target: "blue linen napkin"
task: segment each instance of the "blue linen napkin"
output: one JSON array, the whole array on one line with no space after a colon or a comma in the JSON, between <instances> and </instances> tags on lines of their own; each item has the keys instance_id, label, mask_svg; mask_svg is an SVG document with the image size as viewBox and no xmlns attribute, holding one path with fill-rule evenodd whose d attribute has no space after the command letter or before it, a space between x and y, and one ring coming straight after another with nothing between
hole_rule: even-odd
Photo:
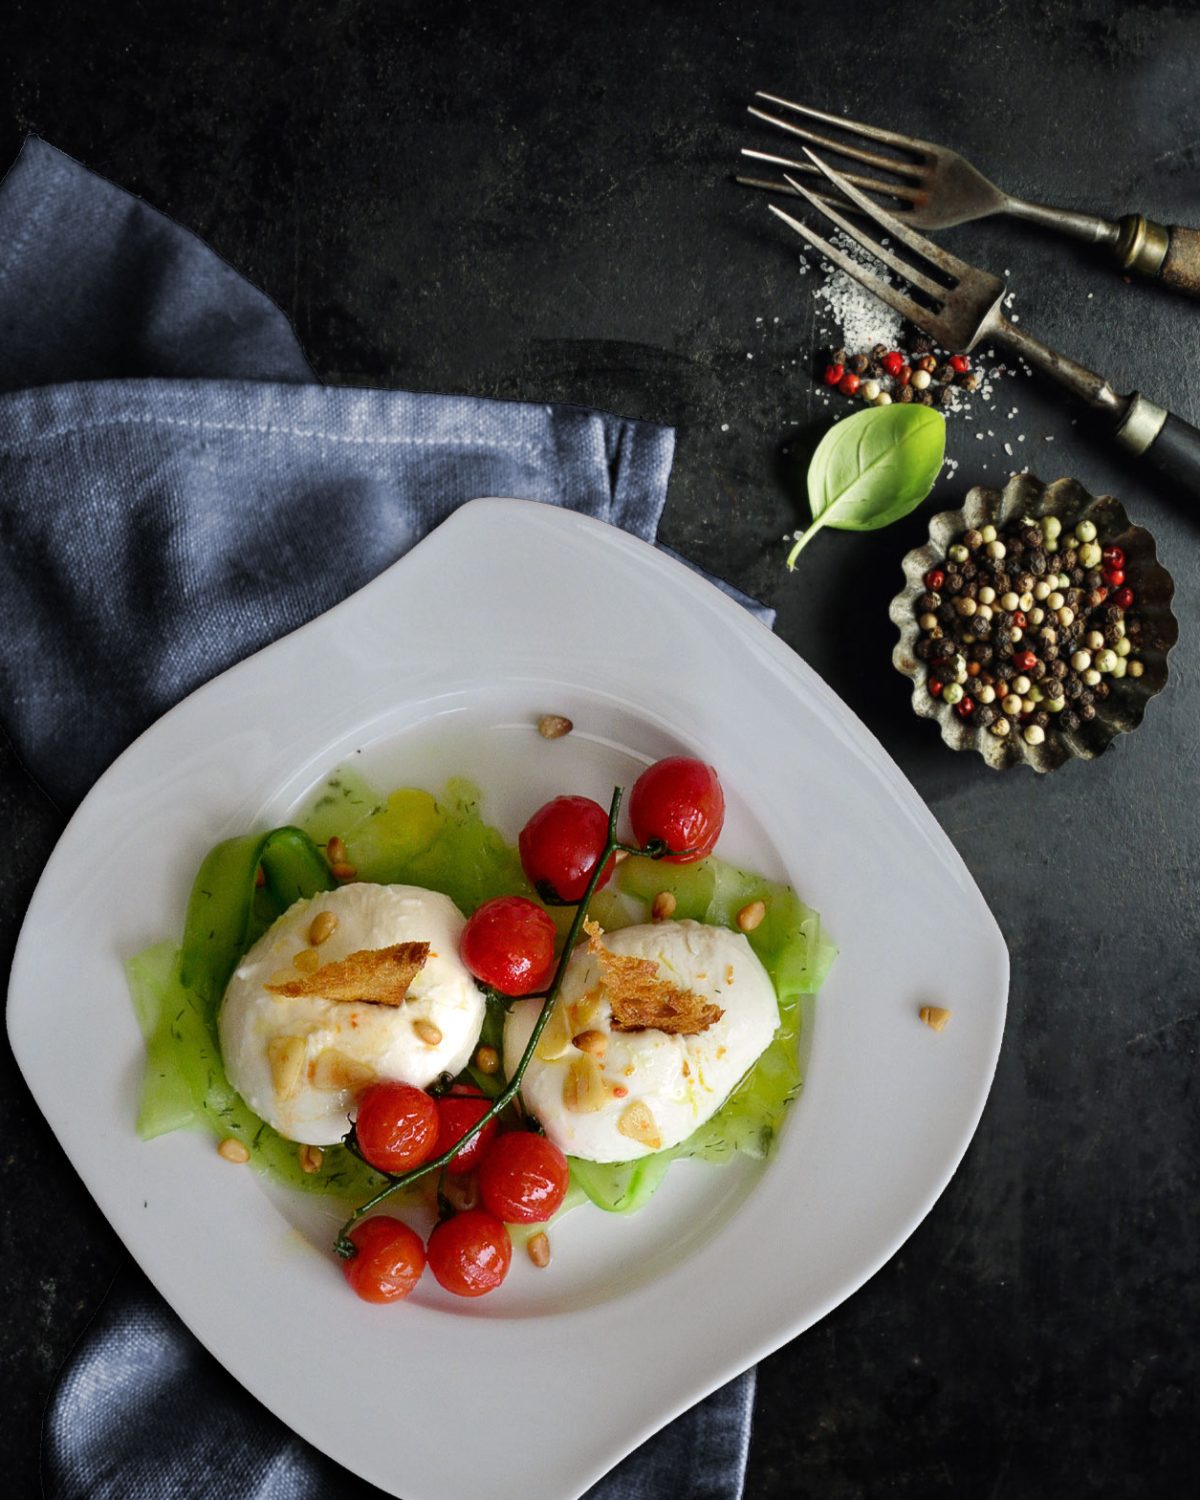
<instances>
[{"instance_id":1,"label":"blue linen napkin","mask_svg":"<svg viewBox=\"0 0 1200 1500\"><path fill-rule=\"evenodd\" d=\"M0 189L0 700L5 726L25 764L63 806L72 805L134 736L198 684L344 598L392 562L461 502L489 493L566 504L654 541L674 450L671 430L582 408L318 386L283 314L193 235L39 140L29 139ZM308 1446L239 1389L133 1269L123 1274L66 1365L48 1405L43 1436L43 1479L48 1500L310 1500L378 1494ZM731 1500L742 1492L754 1388L753 1370L709 1398L632 1454L590 1492L594 1500ZM771 613L738 595L768 622Z\"/></svg>"}]
</instances>

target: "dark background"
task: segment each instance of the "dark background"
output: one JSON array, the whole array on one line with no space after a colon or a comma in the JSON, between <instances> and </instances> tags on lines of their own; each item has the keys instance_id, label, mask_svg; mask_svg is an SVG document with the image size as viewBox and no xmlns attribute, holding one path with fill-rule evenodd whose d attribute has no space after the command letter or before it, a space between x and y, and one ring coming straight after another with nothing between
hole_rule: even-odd
<instances>
[{"instance_id":1,"label":"dark background","mask_svg":"<svg viewBox=\"0 0 1200 1500\"><path fill-rule=\"evenodd\" d=\"M31 130L180 219L279 302L324 380L592 404L677 425L680 443L661 539L779 609L778 630L879 734L962 852L1006 932L1014 964L1008 1028L991 1101L960 1171L923 1226L862 1292L762 1365L747 1491L752 1498L1164 1496L1190 1492L1196 1452L1198 915L1198 504L1144 479L1032 379L1007 383L991 426L951 421L949 451L961 466L934 493L940 509L1018 466L1119 494L1175 574L1181 634L1169 689L1138 733L1092 765L1073 764L1048 778L992 772L910 715L906 685L891 669L887 610L903 552L923 537L923 513L873 537L826 532L787 576L781 539L801 519L803 455L828 418L810 383L814 276L798 276L796 248L755 196L729 183L739 144L768 138L743 113L757 87L951 142L1013 192L1112 214L1141 209L1166 222L1200 223L1200 13L1152 4L928 3L457 4L311 0L175 4L9 0L0 160ZM66 1164L6 1054L0 1062L0 1221L4 1230L0 1457L13 1494L34 1494L37 1424L53 1375L126 1256ZM1012 279L1023 328L1199 420L1200 306L1121 279L1097 253L1007 220L946 232L951 247ZM64 823L7 752L0 752L0 808L8 868L0 889L0 963L5 964L40 867Z\"/></svg>"}]
</instances>

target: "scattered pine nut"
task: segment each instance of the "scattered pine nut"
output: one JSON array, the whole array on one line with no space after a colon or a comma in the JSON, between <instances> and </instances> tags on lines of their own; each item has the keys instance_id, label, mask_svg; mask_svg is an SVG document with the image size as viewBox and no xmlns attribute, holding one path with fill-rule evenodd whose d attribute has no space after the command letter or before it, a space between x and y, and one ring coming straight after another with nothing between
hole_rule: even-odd
<instances>
[{"instance_id":1,"label":"scattered pine nut","mask_svg":"<svg viewBox=\"0 0 1200 1500\"><path fill-rule=\"evenodd\" d=\"M279 1099L286 1100L294 1096L299 1088L307 1056L307 1045L304 1037L292 1036L276 1036L269 1041L267 1051L273 1086Z\"/></svg>"},{"instance_id":2,"label":"scattered pine nut","mask_svg":"<svg viewBox=\"0 0 1200 1500\"><path fill-rule=\"evenodd\" d=\"M413 1023L413 1030L421 1041L427 1045L432 1047L436 1046L442 1041L443 1035L440 1029L432 1022L426 1019L415 1019Z\"/></svg>"},{"instance_id":3,"label":"scattered pine nut","mask_svg":"<svg viewBox=\"0 0 1200 1500\"><path fill-rule=\"evenodd\" d=\"M736 919L739 929L744 933L754 930L762 923L766 914L766 907L763 900L759 899L749 903L738 911Z\"/></svg>"},{"instance_id":4,"label":"scattered pine nut","mask_svg":"<svg viewBox=\"0 0 1200 1500\"><path fill-rule=\"evenodd\" d=\"M269 978L267 982L267 986L279 986L291 983L294 978L294 970L288 969L281 969L274 972Z\"/></svg>"},{"instance_id":5,"label":"scattered pine nut","mask_svg":"<svg viewBox=\"0 0 1200 1500\"><path fill-rule=\"evenodd\" d=\"M336 880L343 883L354 880L357 874L357 867L352 864L344 862L338 862L331 865L331 872Z\"/></svg>"},{"instance_id":6,"label":"scattered pine nut","mask_svg":"<svg viewBox=\"0 0 1200 1500\"><path fill-rule=\"evenodd\" d=\"M310 926L308 934L308 942L315 947L321 945L331 936L338 926L338 920L337 914L329 910L323 910L315 916Z\"/></svg>"},{"instance_id":7,"label":"scattered pine nut","mask_svg":"<svg viewBox=\"0 0 1200 1500\"><path fill-rule=\"evenodd\" d=\"M537 1268L545 1268L550 1263L551 1251L548 1235L543 1231L533 1235L527 1243L527 1252L530 1260Z\"/></svg>"},{"instance_id":8,"label":"scattered pine nut","mask_svg":"<svg viewBox=\"0 0 1200 1500\"><path fill-rule=\"evenodd\" d=\"M298 1148L298 1158L302 1171L310 1175L318 1173L321 1169L323 1162L323 1148L308 1144L300 1144Z\"/></svg>"},{"instance_id":9,"label":"scattered pine nut","mask_svg":"<svg viewBox=\"0 0 1200 1500\"><path fill-rule=\"evenodd\" d=\"M321 967L321 959L312 947L299 950L294 956L293 963L295 969L302 973L311 974Z\"/></svg>"},{"instance_id":10,"label":"scattered pine nut","mask_svg":"<svg viewBox=\"0 0 1200 1500\"><path fill-rule=\"evenodd\" d=\"M463 1174L446 1174L441 1187L441 1193L456 1212L464 1212L476 1208L479 1203L479 1190L477 1177L474 1172Z\"/></svg>"},{"instance_id":11,"label":"scattered pine nut","mask_svg":"<svg viewBox=\"0 0 1200 1500\"><path fill-rule=\"evenodd\" d=\"M348 861L348 854L344 841L337 835L329 837L326 847L326 854L328 862L331 866Z\"/></svg>"},{"instance_id":12,"label":"scattered pine nut","mask_svg":"<svg viewBox=\"0 0 1200 1500\"><path fill-rule=\"evenodd\" d=\"M235 1138L230 1137L222 1140L217 1147L218 1154L227 1161L237 1164L246 1164L250 1158L250 1151L243 1142Z\"/></svg>"},{"instance_id":13,"label":"scattered pine nut","mask_svg":"<svg viewBox=\"0 0 1200 1500\"><path fill-rule=\"evenodd\" d=\"M614 1098L620 1099L628 1097L629 1091L626 1086L617 1084L612 1087L612 1093Z\"/></svg>"},{"instance_id":14,"label":"scattered pine nut","mask_svg":"<svg viewBox=\"0 0 1200 1500\"><path fill-rule=\"evenodd\" d=\"M482 1045L477 1050L475 1057L475 1064L479 1071L487 1075L492 1075L498 1071L500 1061L498 1051L489 1045Z\"/></svg>"},{"instance_id":15,"label":"scattered pine nut","mask_svg":"<svg viewBox=\"0 0 1200 1500\"><path fill-rule=\"evenodd\" d=\"M561 715L549 714L541 717L538 722L538 732L545 739L551 740L563 737L569 734L574 727L571 720Z\"/></svg>"},{"instance_id":16,"label":"scattered pine nut","mask_svg":"<svg viewBox=\"0 0 1200 1500\"><path fill-rule=\"evenodd\" d=\"M594 1030L585 1030L572 1038L573 1045L579 1050L599 1058L605 1055L607 1048L607 1037L602 1031Z\"/></svg>"},{"instance_id":17,"label":"scattered pine nut","mask_svg":"<svg viewBox=\"0 0 1200 1500\"><path fill-rule=\"evenodd\" d=\"M920 1008L919 1019L932 1029L939 1032L945 1029L951 1015L950 1010L942 1007L925 1005Z\"/></svg>"},{"instance_id":18,"label":"scattered pine nut","mask_svg":"<svg viewBox=\"0 0 1200 1500\"><path fill-rule=\"evenodd\" d=\"M657 893L653 899L651 910L652 921L658 922L671 918L677 907L677 899L672 892L663 890Z\"/></svg>"}]
</instances>

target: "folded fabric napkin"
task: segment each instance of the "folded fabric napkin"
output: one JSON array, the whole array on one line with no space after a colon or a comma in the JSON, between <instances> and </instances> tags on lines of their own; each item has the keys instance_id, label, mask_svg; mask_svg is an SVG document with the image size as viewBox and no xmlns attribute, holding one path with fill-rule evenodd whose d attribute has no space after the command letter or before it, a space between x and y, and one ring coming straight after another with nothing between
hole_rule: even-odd
<instances>
[{"instance_id":1,"label":"folded fabric napkin","mask_svg":"<svg viewBox=\"0 0 1200 1500\"><path fill-rule=\"evenodd\" d=\"M64 808L73 805L130 739L201 682L344 598L400 556L459 504L482 495L519 496L572 507L654 541L674 449L671 430L579 408L318 386L282 313L191 234L39 140L29 140L0 190L0 694L4 724L26 765ZM47 1411L43 1441L44 1487L49 1500L302 1500L378 1493L318 1454L245 1396L132 1269L122 1276L61 1374ZM591 1492L599 1500L736 1497L741 1493L753 1395L753 1371L700 1404L624 1461Z\"/></svg>"}]
</instances>

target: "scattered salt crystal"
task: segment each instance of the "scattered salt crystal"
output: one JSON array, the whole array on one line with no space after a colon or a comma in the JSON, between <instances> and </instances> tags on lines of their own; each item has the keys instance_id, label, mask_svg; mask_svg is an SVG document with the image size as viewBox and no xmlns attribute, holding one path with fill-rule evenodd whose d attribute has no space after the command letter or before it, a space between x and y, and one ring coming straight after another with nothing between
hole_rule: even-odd
<instances>
[{"instance_id":1,"label":"scattered salt crystal","mask_svg":"<svg viewBox=\"0 0 1200 1500\"><path fill-rule=\"evenodd\" d=\"M729 423L722 423L720 430L723 432L727 432L729 429Z\"/></svg>"},{"instance_id":2,"label":"scattered salt crystal","mask_svg":"<svg viewBox=\"0 0 1200 1500\"><path fill-rule=\"evenodd\" d=\"M746 356L748 360L753 360L754 357L752 352L747 352Z\"/></svg>"},{"instance_id":3,"label":"scattered salt crystal","mask_svg":"<svg viewBox=\"0 0 1200 1500\"><path fill-rule=\"evenodd\" d=\"M1004 446L1006 454L1012 456L1014 450L1013 449L1011 443L1005 442Z\"/></svg>"},{"instance_id":4,"label":"scattered salt crystal","mask_svg":"<svg viewBox=\"0 0 1200 1500\"><path fill-rule=\"evenodd\" d=\"M843 343L849 349L867 349L880 342L892 348L899 344L902 328L901 317L841 270L823 260L824 281L814 291L815 298L826 303L831 318L840 330ZM832 240L848 257L873 275L881 275L878 261L842 231L835 231Z\"/></svg>"}]
</instances>

